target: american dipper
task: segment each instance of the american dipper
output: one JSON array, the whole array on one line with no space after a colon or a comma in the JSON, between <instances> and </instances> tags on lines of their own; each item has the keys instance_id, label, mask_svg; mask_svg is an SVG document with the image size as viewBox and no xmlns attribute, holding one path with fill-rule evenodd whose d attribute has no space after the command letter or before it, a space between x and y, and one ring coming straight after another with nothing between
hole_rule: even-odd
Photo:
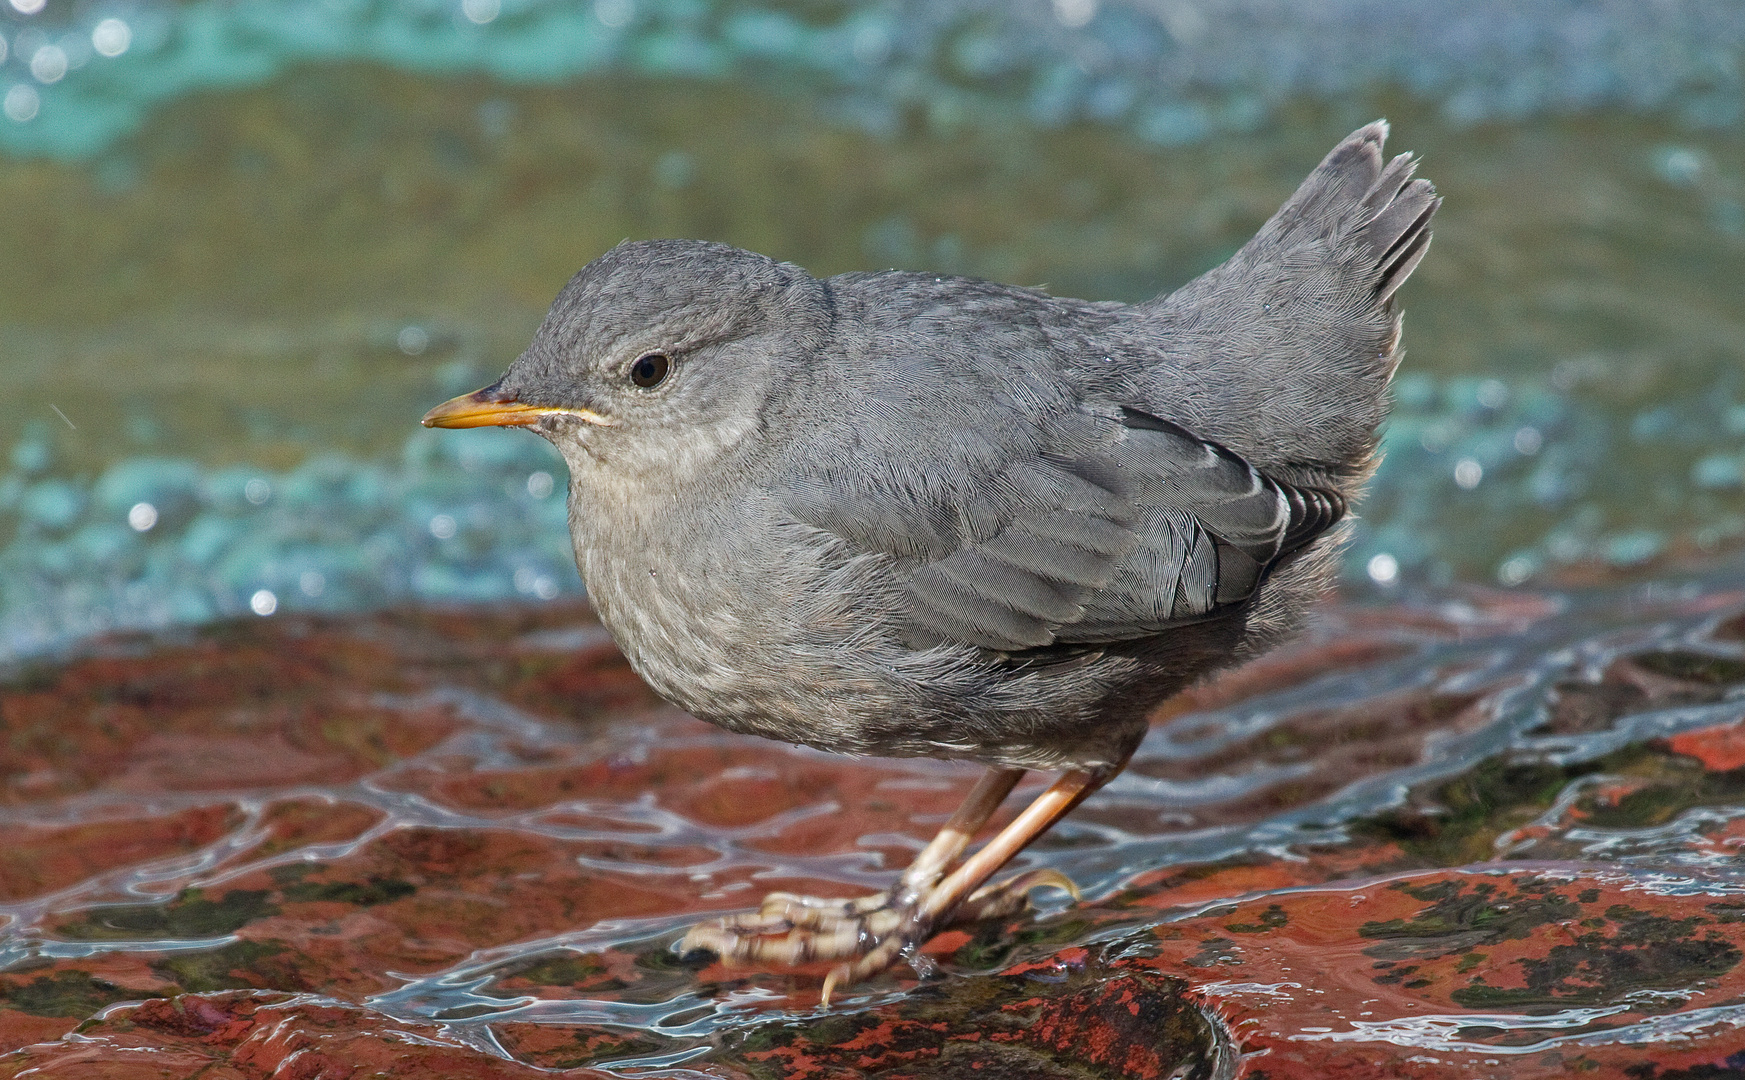
<instances>
[{"instance_id":1,"label":"american dipper","mask_svg":"<svg viewBox=\"0 0 1745 1080\"><path fill-rule=\"evenodd\" d=\"M759 911L692 928L682 945L741 962L839 960L823 990L879 972L949 925L1018 911L1033 887L1073 885L1053 870L988 884L998 869L1123 767L1144 735L1148 711L1192 680L1260 653L1293 630L1332 577L1348 507L1371 470L1401 329L1391 299L1425 254L1438 198L1408 153L1384 162L1385 121L1348 136L1231 260L1166 296L1136 305L1075 300L981 280L891 271L816 279L799 267L721 244L671 240L622 243L583 268L562 290L529 347L494 385L433 408L426 426L528 426L558 448L570 468L569 517L576 558L594 607L636 671L665 699L724 728L845 753L975 759L988 767L964 803L890 890L854 901L771 894ZM1027 769L1061 770L1054 784L971 857L969 844Z\"/></svg>"}]
</instances>

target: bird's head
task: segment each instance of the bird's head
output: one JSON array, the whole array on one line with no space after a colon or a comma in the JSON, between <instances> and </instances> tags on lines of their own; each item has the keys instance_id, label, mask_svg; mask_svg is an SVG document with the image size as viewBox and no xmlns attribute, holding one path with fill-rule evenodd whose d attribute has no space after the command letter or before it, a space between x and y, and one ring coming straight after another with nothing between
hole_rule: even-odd
<instances>
[{"instance_id":1,"label":"bird's head","mask_svg":"<svg viewBox=\"0 0 1745 1080\"><path fill-rule=\"evenodd\" d=\"M645 482L682 481L746 443L806 365L828 327L828 307L822 285L800 268L722 244L687 241L624 242L583 268L561 291L528 348L495 384L439 405L422 418L427 427L517 426L530 428L555 444L575 474L606 468Z\"/></svg>"}]
</instances>

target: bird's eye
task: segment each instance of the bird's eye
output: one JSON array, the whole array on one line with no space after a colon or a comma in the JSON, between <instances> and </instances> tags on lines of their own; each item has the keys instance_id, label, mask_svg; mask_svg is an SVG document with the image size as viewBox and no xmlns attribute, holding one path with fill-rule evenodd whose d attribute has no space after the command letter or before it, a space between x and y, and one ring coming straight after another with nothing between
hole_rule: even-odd
<instances>
[{"instance_id":1,"label":"bird's eye","mask_svg":"<svg viewBox=\"0 0 1745 1080\"><path fill-rule=\"evenodd\" d=\"M630 369L631 379L636 386L646 389L652 388L664 381L670 370L670 360L666 355L659 353L649 353L637 359Z\"/></svg>"}]
</instances>

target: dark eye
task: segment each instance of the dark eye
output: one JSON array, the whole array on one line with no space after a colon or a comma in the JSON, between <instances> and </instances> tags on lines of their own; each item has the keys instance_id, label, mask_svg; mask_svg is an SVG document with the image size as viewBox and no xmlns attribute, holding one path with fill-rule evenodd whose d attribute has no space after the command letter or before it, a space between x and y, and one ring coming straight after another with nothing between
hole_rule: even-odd
<instances>
[{"instance_id":1,"label":"dark eye","mask_svg":"<svg viewBox=\"0 0 1745 1080\"><path fill-rule=\"evenodd\" d=\"M649 353L637 359L630 369L630 375L633 382L639 387L647 389L659 385L666 377L670 368L669 357L660 353Z\"/></svg>"}]
</instances>

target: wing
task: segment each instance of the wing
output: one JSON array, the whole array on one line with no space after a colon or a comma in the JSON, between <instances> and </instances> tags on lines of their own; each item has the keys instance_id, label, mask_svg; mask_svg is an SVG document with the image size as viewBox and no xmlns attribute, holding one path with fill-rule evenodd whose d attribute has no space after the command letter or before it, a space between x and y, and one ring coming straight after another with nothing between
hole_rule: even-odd
<instances>
[{"instance_id":1,"label":"wing","mask_svg":"<svg viewBox=\"0 0 1745 1080\"><path fill-rule=\"evenodd\" d=\"M1346 512L1343 500L1333 492L1284 484L1263 475L1238 456L1168 421L1132 408L1107 413L1079 412L1052 423L1029 452L1012 453L979 484L931 487L893 477L839 484L822 475L794 485L784 501L798 519L841 535L856 551L885 553L899 582L909 640L919 648L947 640L1007 653L1052 645L1108 643L1146 637L1241 603L1251 597L1271 566L1332 526Z\"/></svg>"}]
</instances>

